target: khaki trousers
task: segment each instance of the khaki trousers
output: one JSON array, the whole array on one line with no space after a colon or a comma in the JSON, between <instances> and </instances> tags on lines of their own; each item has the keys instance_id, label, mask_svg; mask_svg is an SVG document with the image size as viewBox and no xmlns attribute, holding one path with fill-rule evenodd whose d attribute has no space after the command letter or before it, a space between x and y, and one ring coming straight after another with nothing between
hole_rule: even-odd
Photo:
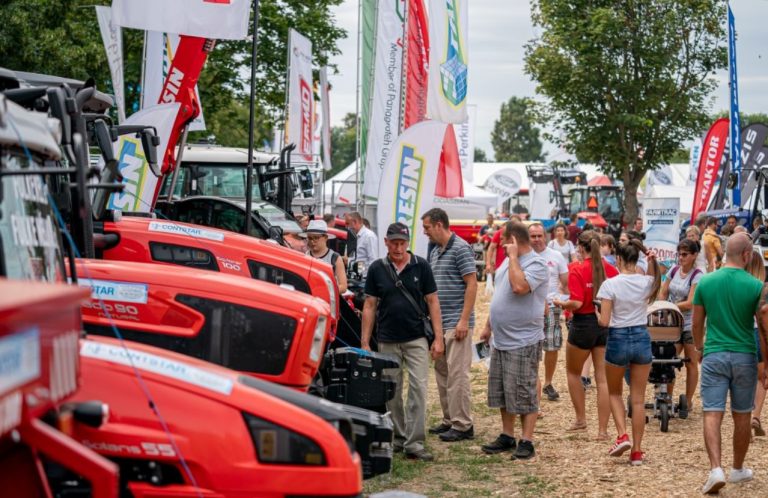
<instances>
[{"instance_id":1,"label":"khaki trousers","mask_svg":"<svg viewBox=\"0 0 768 498\"><path fill-rule=\"evenodd\" d=\"M383 372L391 375L396 379L397 385L393 399L386 403L387 409L391 414L394 428L394 446L402 445L406 453L412 453L424 449L424 443L426 436L426 408L427 386L429 371L429 350L426 338L420 338L412 341L400 343L387 343L379 342L379 352L394 355L400 360L401 365L400 369L388 369ZM404 377L403 373L407 368L408 374L408 390L406 406L403 405L403 385Z\"/></svg>"},{"instance_id":2,"label":"khaki trousers","mask_svg":"<svg viewBox=\"0 0 768 498\"><path fill-rule=\"evenodd\" d=\"M465 431L472 427L471 406L470 371L472 360L472 343L473 331L471 327L466 337L462 341L455 340L455 329L448 329L444 331L445 337L445 354L435 361L435 367L436 379L443 416L443 424L450 425L454 430Z\"/></svg>"}]
</instances>

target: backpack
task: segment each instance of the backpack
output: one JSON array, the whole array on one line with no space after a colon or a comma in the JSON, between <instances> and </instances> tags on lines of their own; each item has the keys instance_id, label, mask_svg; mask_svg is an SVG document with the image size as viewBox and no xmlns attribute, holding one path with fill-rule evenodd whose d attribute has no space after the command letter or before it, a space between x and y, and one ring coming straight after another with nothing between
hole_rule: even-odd
<instances>
[{"instance_id":1,"label":"backpack","mask_svg":"<svg viewBox=\"0 0 768 498\"><path fill-rule=\"evenodd\" d=\"M687 279L689 292L692 285L692 281L697 274L702 273L701 269L694 267ZM672 268L670 276L670 280L674 279L674 277L679 269L680 269L680 265L676 265Z\"/></svg>"}]
</instances>

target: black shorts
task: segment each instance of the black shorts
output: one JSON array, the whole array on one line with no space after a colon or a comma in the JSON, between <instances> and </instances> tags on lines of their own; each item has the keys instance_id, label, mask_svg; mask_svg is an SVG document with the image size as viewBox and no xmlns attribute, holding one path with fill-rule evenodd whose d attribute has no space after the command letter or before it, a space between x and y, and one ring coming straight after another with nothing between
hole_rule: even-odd
<instances>
[{"instance_id":1,"label":"black shorts","mask_svg":"<svg viewBox=\"0 0 768 498\"><path fill-rule=\"evenodd\" d=\"M568 343L580 349L586 350L590 350L596 347L605 347L607 342L608 332L608 328L600 327L598 324L597 317L593 314L574 314L569 328Z\"/></svg>"}]
</instances>

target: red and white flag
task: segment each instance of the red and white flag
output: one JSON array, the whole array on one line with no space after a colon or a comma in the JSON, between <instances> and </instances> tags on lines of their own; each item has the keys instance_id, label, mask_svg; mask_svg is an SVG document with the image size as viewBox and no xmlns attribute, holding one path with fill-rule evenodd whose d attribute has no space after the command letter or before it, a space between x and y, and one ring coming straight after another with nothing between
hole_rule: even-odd
<instances>
[{"instance_id":1,"label":"red and white flag","mask_svg":"<svg viewBox=\"0 0 768 498\"><path fill-rule=\"evenodd\" d=\"M699 164L690 222L694 222L698 213L706 211L712 194L715 189L722 156L724 151L729 131L729 119L720 117L710 128L703 143Z\"/></svg>"},{"instance_id":2,"label":"red and white flag","mask_svg":"<svg viewBox=\"0 0 768 498\"><path fill-rule=\"evenodd\" d=\"M244 39L248 34L248 29L251 0L113 0L112 5L113 22L124 27L152 31L165 32L197 37L215 39Z\"/></svg>"},{"instance_id":3,"label":"red and white flag","mask_svg":"<svg viewBox=\"0 0 768 498\"><path fill-rule=\"evenodd\" d=\"M298 162L309 163L313 161L314 126L313 128L314 102L312 67L312 44L310 40L295 30L290 29L289 36L289 51L288 100L286 122L285 144L294 143L296 148L292 155L293 161Z\"/></svg>"}]
</instances>

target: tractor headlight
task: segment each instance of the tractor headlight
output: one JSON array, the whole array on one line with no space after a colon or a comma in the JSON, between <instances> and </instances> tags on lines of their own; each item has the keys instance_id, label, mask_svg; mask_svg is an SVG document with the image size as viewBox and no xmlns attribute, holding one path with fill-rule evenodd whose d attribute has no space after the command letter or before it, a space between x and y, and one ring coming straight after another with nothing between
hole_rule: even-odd
<instances>
[{"instance_id":1,"label":"tractor headlight","mask_svg":"<svg viewBox=\"0 0 768 498\"><path fill-rule=\"evenodd\" d=\"M282 464L323 466L327 463L322 450L316 442L304 436L250 414L243 413L244 418L247 425L256 450L256 455L259 462L267 464Z\"/></svg>"},{"instance_id":2,"label":"tractor headlight","mask_svg":"<svg viewBox=\"0 0 768 498\"><path fill-rule=\"evenodd\" d=\"M315 327L311 349L309 354L310 360L315 362L319 361L323 348L325 336L326 320L327 322L326 316L318 316L317 322Z\"/></svg>"},{"instance_id":3,"label":"tractor headlight","mask_svg":"<svg viewBox=\"0 0 768 498\"><path fill-rule=\"evenodd\" d=\"M335 282L329 277L324 272L318 271L326 285L330 298L329 302L331 310L331 315L335 320L337 317L337 308L336 287Z\"/></svg>"}]
</instances>

